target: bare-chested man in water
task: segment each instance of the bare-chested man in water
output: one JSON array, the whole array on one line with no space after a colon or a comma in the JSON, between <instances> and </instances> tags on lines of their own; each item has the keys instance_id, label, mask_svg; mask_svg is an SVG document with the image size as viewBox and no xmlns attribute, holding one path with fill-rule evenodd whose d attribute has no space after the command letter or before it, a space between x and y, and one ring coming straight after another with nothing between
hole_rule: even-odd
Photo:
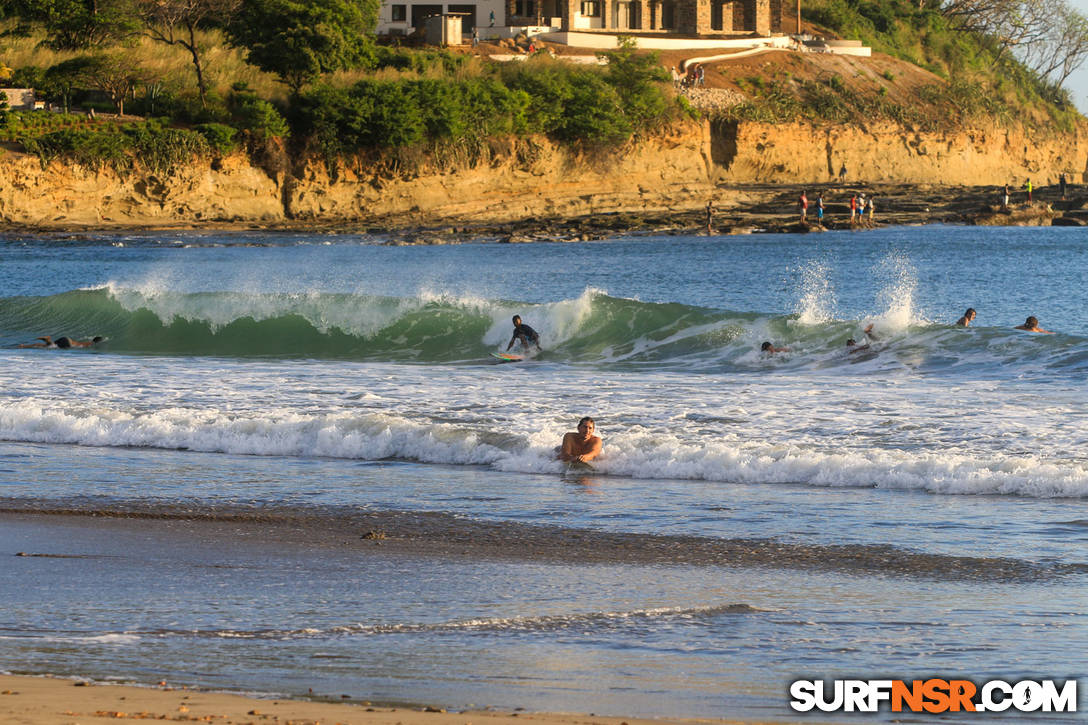
<instances>
[{"instance_id":1,"label":"bare-chested man in water","mask_svg":"<svg viewBox=\"0 0 1088 725\"><path fill-rule=\"evenodd\" d=\"M600 437L594 435L595 423L591 417L583 417L578 423L577 432L570 432L565 434L558 455L559 460L571 463L586 463L596 458L601 453L602 441Z\"/></svg>"},{"instance_id":2,"label":"bare-chested man in water","mask_svg":"<svg viewBox=\"0 0 1088 725\"><path fill-rule=\"evenodd\" d=\"M1054 334L1052 331L1046 330L1040 327L1037 318L1033 316L1029 316L1023 325L1017 326L1014 329L1029 331L1044 334Z\"/></svg>"}]
</instances>

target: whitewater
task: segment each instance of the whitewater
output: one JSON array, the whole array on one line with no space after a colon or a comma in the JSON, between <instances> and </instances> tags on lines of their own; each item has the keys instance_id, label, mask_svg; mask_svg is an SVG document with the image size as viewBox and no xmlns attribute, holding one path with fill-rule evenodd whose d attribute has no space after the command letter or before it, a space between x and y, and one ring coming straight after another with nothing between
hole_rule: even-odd
<instances>
[{"instance_id":1,"label":"whitewater","mask_svg":"<svg viewBox=\"0 0 1088 725\"><path fill-rule=\"evenodd\" d=\"M410 700L420 693L450 706L490 702L621 714L776 717L783 714L779 686L800 674L934 674L971 675L1084 673L1088 628L1082 620L1088 487L1088 258L1078 229L980 229L935 226L807 235L630 237L591 243L398 247L366 235L146 233L0 239L0 507L9 514L123 516L107 538L79 524L63 535L101 557L103 570L68 570L83 585L69 589L56 563L34 575L60 592L55 601L20 593L0 629L0 669L139 680L147 662L197 685L287 694L363 687L373 699ZM152 541L138 522L191 516L251 522L303 516L334 528L359 516L443 516L471 542L505 530L515 562L420 557L406 586L403 561L384 553L364 566L334 548L230 553L232 571L252 584L253 597L213 606L230 575L209 571L217 550L234 552L234 534ZM740 545L762 568L720 568L719 554L669 567L631 555L663 536L689 536L700 546ZM566 471L553 450L583 415L593 416L605 448L592 473ZM156 565L191 583L148 611L117 600L108 583L120 576L131 591L157 580ZM542 353L501 365L488 356L509 343L514 313L541 333ZM56 549L31 519L9 521L0 547ZM77 350L20 349L40 335L105 340ZM601 558L590 562L562 552L564 541L585 541ZM118 573L108 562L145 549L147 558ZM538 561L520 538L544 541L557 551ZM1030 314L1054 336L1014 330ZM984 585L984 572L1036 571ZM26 576L10 565L0 575L15 591ZM971 328L953 325L968 306L979 311ZM112 603L71 614L87 598ZM916 556L906 570L881 561ZM1031 640L1015 645L1017 627L1032 631ZM766 688L744 689L769 671ZM764 340L787 351L763 354Z\"/></svg>"}]
</instances>

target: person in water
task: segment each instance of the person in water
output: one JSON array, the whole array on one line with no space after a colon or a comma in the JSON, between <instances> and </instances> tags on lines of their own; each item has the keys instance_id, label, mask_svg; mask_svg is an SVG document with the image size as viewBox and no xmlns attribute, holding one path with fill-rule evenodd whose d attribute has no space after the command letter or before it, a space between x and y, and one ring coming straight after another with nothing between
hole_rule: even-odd
<instances>
[{"instance_id":1,"label":"person in water","mask_svg":"<svg viewBox=\"0 0 1088 725\"><path fill-rule=\"evenodd\" d=\"M564 435L561 446L558 450L558 460L570 463L587 463L600 455L602 447L602 441L600 437L594 435L595 423L593 419L587 416L579 421L576 432L569 432Z\"/></svg>"},{"instance_id":2,"label":"person in water","mask_svg":"<svg viewBox=\"0 0 1088 725\"><path fill-rule=\"evenodd\" d=\"M769 341L764 341L761 346L761 351L769 355L772 355L776 353L787 352L791 350L787 347L776 347Z\"/></svg>"},{"instance_id":3,"label":"person in water","mask_svg":"<svg viewBox=\"0 0 1088 725\"><path fill-rule=\"evenodd\" d=\"M976 316L976 312L974 308L968 308L964 314L955 324L957 326L967 328Z\"/></svg>"},{"instance_id":4,"label":"person in water","mask_svg":"<svg viewBox=\"0 0 1088 725\"><path fill-rule=\"evenodd\" d=\"M511 349L516 341L520 340L523 348L528 352L530 348L530 343L534 344L539 352L541 349L539 338L539 334L531 327L523 323L519 315L514 315L512 319L514 327L513 335L507 347L507 352Z\"/></svg>"},{"instance_id":5,"label":"person in water","mask_svg":"<svg viewBox=\"0 0 1088 725\"><path fill-rule=\"evenodd\" d=\"M21 348L35 348L62 349L90 347L102 341L104 338L100 336L96 336L91 340L75 340L66 336L61 336L54 341L50 336L43 336L35 339L42 341L35 343L21 344L16 347Z\"/></svg>"},{"instance_id":6,"label":"person in water","mask_svg":"<svg viewBox=\"0 0 1088 725\"><path fill-rule=\"evenodd\" d=\"M1054 334L1053 332L1044 329L1040 327L1037 318L1033 316L1029 316L1023 325L1014 327L1014 329L1022 330L1044 334Z\"/></svg>"},{"instance_id":7,"label":"person in water","mask_svg":"<svg viewBox=\"0 0 1088 725\"><path fill-rule=\"evenodd\" d=\"M862 345L860 345L855 339L851 338L846 341L847 351L851 354L867 350L871 347L869 343Z\"/></svg>"}]
</instances>

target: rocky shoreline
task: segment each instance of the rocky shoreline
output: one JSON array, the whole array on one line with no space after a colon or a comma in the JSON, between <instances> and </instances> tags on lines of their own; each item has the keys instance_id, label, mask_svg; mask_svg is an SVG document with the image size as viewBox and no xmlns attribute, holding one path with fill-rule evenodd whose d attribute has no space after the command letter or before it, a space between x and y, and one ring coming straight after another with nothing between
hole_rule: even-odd
<instances>
[{"instance_id":1,"label":"rocky shoreline","mask_svg":"<svg viewBox=\"0 0 1088 725\"><path fill-rule=\"evenodd\" d=\"M715 204L710 237L767 233L809 233L847 229L859 232L889 226L944 224L991 226L1088 226L1088 188L1070 186L1063 201L1056 186L1036 189L1030 205L1023 191L1016 191L1007 209L1000 208L1001 187L947 187L908 185L770 185L719 186L711 196ZM5 233L66 239L103 232L208 231L239 232L249 231L328 234L370 234L391 246L455 244L469 242L513 243L598 241L623 236L679 236L706 235L705 199L691 198L690 205L664 209L611 211L561 218L533 216L511 221L474 223L463 218L429 218L425 213L378 216L356 221L289 220L269 223L194 222L163 225L141 225L105 223L39 227L22 224L4 224ZM858 191L875 200L876 214L850 224L848 199ZM796 201L803 190L809 197L809 222L800 224ZM825 217L822 225L813 222L816 194L824 193Z\"/></svg>"},{"instance_id":2,"label":"rocky shoreline","mask_svg":"<svg viewBox=\"0 0 1088 725\"><path fill-rule=\"evenodd\" d=\"M891 186L836 186L826 189L824 224L813 223L816 186L769 185L742 189L747 204L730 203L736 189L720 188L715 195L711 236L721 236L766 233L805 233L847 229L860 232L887 226L909 226L939 223L987 226L1088 226L1088 191L1069 189L1063 202L1056 186L1035 190L1033 203L1029 204L1021 191L1006 210L1000 207L1001 187L921 187L913 185ZM399 219L380 219L351 231L385 234L389 245L435 245L474 241L509 243L598 241L619 236L707 235L705 207L696 208L598 213L567 219L530 218L502 224L405 224ZM858 190L877 200L874 217L849 223L849 197ZM796 202L802 190L809 192L810 223L800 224Z\"/></svg>"}]
</instances>

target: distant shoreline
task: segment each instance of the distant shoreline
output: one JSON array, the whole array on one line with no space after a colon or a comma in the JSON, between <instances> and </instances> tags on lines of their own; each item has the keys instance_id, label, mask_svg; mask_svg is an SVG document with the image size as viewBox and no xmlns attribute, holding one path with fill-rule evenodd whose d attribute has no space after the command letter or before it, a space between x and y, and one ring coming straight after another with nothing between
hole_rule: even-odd
<instances>
[{"instance_id":1,"label":"distant shoreline","mask_svg":"<svg viewBox=\"0 0 1088 725\"><path fill-rule=\"evenodd\" d=\"M710 193L715 203L711 236L769 233L804 233L837 230L864 231L882 227L945 224L993 226L1088 226L1088 193L1071 185L1063 202L1056 187L1037 188L1031 205L1022 190L1013 191L1008 210L1000 207L1000 187L951 187L849 183L844 184L782 184L722 186ZM368 234L387 237L386 245L437 245L484 241L503 243L593 241L629 235L706 236L705 198L693 194L685 205L670 209L625 208L573 216L537 216L507 221L478 220L469 215L415 213L379 216L356 220L288 220L269 222L198 221L190 223L140 224L125 223L30 225L9 223L0 225L0 234L48 237L75 237L100 234L193 232L313 234ZM851 225L848 199L860 190L875 200L875 214ZM801 226L797 201L802 189L809 193L809 224ZM826 189L824 225L815 225L817 195Z\"/></svg>"}]
</instances>

